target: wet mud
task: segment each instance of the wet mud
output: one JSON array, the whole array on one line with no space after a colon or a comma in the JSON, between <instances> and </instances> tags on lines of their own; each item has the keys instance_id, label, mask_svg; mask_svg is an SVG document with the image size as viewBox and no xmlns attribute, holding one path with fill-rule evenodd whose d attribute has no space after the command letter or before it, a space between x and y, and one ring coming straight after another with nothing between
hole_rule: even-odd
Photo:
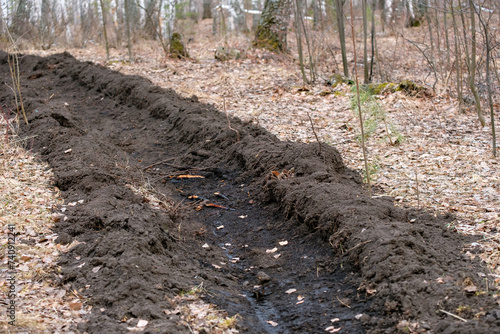
<instances>
[{"instance_id":1,"label":"wet mud","mask_svg":"<svg viewBox=\"0 0 500 334\"><path fill-rule=\"evenodd\" d=\"M232 118L230 128L226 116L211 106L198 102L196 97L182 98L173 91L155 87L146 78L124 75L90 63L80 62L65 53L44 58L29 56L20 56L21 89L29 123L20 129L27 146L50 164L55 176L54 182L67 204L60 209L63 218L55 225L59 243L81 242L61 258L60 284L82 292L93 306L92 313L78 331L92 333L123 333L139 319L148 320L147 333L190 333L181 316L171 313L173 297L201 285L206 289L205 299L232 314L240 314L239 331L247 333L326 333L325 329L333 325L344 333L394 333L411 331L435 333L500 333L500 311L491 294L494 290L486 268L466 257L461 250L475 240L457 234L447 228L452 218L395 208L391 198L370 198L357 173L345 167L337 150L327 145L282 142L262 128ZM0 51L0 104L14 110L14 95L6 86L10 74L6 54ZM147 188L156 194L159 202L132 189Z\"/></svg>"}]
</instances>

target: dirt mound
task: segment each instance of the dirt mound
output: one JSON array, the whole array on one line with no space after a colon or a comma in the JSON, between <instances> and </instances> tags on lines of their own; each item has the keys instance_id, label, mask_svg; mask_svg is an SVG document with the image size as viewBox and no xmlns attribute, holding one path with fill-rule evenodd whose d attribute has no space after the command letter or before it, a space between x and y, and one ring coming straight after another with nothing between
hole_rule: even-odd
<instances>
[{"instance_id":1,"label":"dirt mound","mask_svg":"<svg viewBox=\"0 0 500 334\"><path fill-rule=\"evenodd\" d=\"M241 330L248 332L323 332L335 317L346 332L392 332L409 330L415 326L424 331L451 333L492 333L500 330L500 313L489 293L493 288L484 277L486 269L465 257L460 250L471 240L446 229L448 218L394 208L391 198L369 198L357 173L344 167L338 151L324 143L320 152L318 145L283 142L261 128L233 118L229 129L226 116L209 106L154 86L144 78L124 75L90 63L81 63L66 53L45 58L21 56L22 87L30 125L23 128L24 135L37 136L32 145L53 168L57 185L68 203L77 203L66 207L66 219L58 224L61 243L76 239L83 242L62 258L62 282L83 290L96 306L88 323L80 328L92 332L123 332L133 318L151 320L149 330L160 329L165 332L190 332L180 315L162 311L173 308L170 298L203 282L217 294L207 297L229 311L243 315ZM131 186L150 184L163 196L165 210L153 209L146 198L133 192ZM277 247L278 257L270 256L268 250L280 240L285 240L294 246ZM12 105L13 95L5 89L0 94L0 103ZM0 52L0 71L8 77L6 54ZM295 286L304 300L284 292ZM179 175L194 174L205 178L184 180ZM277 328L267 323L279 319ZM199 246L207 241L208 250ZM207 204L220 203L219 208Z\"/></svg>"}]
</instances>

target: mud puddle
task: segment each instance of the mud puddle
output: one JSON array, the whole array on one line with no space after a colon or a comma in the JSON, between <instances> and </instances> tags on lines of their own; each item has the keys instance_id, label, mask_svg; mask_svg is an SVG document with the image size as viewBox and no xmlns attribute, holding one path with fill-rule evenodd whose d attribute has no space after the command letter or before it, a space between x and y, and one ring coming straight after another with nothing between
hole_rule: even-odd
<instances>
[{"instance_id":1,"label":"mud puddle","mask_svg":"<svg viewBox=\"0 0 500 334\"><path fill-rule=\"evenodd\" d=\"M500 311L491 295L496 291L486 269L477 262L471 261L460 251L474 240L460 236L446 229L449 218L402 210L394 207L390 198L370 198L364 189L359 174L345 167L338 152L332 147L282 142L261 128L234 119L228 128L226 117L211 106L198 103L196 96L185 100L172 91L152 86L145 78L123 75L89 63L78 62L67 53L44 58L25 56L20 58L21 84L30 125L22 127L22 136L34 136L33 148L54 170L55 182L66 202L57 230L61 244L77 240L81 243L62 257L61 284L91 298L93 313L79 329L91 333L122 333L139 318L150 321L145 332L190 333L180 314L168 312L173 297L203 284L207 299L234 314L241 314L240 331L251 333L322 333L339 328L345 333L415 331L437 333L494 333L500 330ZM12 91L2 88L0 95L1 105L13 106ZM0 53L0 71L6 79L9 71L5 53ZM155 193L155 200L145 193Z\"/></svg>"}]
</instances>

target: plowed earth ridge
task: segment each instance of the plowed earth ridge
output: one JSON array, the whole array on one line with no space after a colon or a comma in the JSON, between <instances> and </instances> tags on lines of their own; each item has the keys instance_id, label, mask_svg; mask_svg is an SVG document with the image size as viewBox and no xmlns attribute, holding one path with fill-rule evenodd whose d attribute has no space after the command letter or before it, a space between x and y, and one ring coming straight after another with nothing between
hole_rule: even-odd
<instances>
[{"instance_id":1,"label":"plowed earth ridge","mask_svg":"<svg viewBox=\"0 0 500 334\"><path fill-rule=\"evenodd\" d=\"M36 136L32 147L53 169L57 186L66 202L78 204L64 207L65 218L55 227L61 244L77 240L81 243L61 258L62 284L70 284L90 298L93 313L78 329L92 333L123 333L133 319L149 320L145 332L190 333L179 314L172 313L172 297L201 285L207 290L206 299L233 314L241 314L239 331L253 333L322 333L333 325L344 333L395 332L408 328L435 333L491 333L500 331L500 313L490 293L494 287L484 278L487 270L461 253L462 249L475 240L449 231L445 226L451 219L394 207L391 198L370 198L357 173L345 167L337 150L327 145L282 142L263 129L235 118L229 127L227 117L211 106L198 102L197 97L181 98L174 91L158 88L142 77L124 75L90 63L82 63L66 53L43 58L34 56L20 56L21 85L29 122L21 131L24 136ZM154 205L149 198L132 190L143 187L154 191L161 200ZM0 104L13 105L13 93L2 87ZM8 78L7 54L0 54L0 71Z\"/></svg>"}]
</instances>

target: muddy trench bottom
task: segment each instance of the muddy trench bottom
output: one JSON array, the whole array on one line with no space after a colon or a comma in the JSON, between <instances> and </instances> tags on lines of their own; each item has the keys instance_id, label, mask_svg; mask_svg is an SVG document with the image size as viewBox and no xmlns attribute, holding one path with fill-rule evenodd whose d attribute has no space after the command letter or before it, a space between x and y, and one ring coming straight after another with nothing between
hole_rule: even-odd
<instances>
[{"instance_id":1,"label":"muddy trench bottom","mask_svg":"<svg viewBox=\"0 0 500 334\"><path fill-rule=\"evenodd\" d=\"M195 196L198 200L194 204L200 211L192 210L184 216L185 220L203 222L202 231L196 238L206 253L203 264L216 269L212 277L204 277L216 282L207 297L209 301L221 306L230 313L242 315L241 322L245 332L266 333L321 333L333 325L347 333L364 333L359 318L369 307L368 297L356 294L356 288L353 283L353 273L348 271L348 265L335 260L335 255L330 248L317 242L317 236L311 235L304 238L303 227L297 226L296 230L287 229L286 219L269 208L264 208L252 200L249 187L245 184L235 183L229 174L220 179L209 174L208 178L183 181L175 180L176 190L186 204ZM217 205L227 208L205 207L203 203Z\"/></svg>"}]
</instances>

